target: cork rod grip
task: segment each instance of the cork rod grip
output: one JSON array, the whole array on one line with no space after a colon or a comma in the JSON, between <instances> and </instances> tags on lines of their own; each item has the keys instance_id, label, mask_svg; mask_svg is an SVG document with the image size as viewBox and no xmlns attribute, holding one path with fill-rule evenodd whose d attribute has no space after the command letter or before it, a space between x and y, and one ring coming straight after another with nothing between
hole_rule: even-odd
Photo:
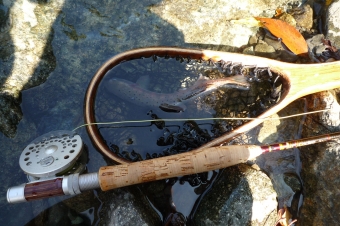
<instances>
[{"instance_id":1,"label":"cork rod grip","mask_svg":"<svg viewBox=\"0 0 340 226\"><path fill-rule=\"evenodd\" d=\"M116 188L157 180L203 172L214 170L246 162L246 161L262 154L262 150L261 147L252 145L243 145L241 146L235 145L227 146L205 148L171 156L153 159L121 165L101 167L99 171L99 183L102 190L104 191Z\"/></svg>"}]
</instances>

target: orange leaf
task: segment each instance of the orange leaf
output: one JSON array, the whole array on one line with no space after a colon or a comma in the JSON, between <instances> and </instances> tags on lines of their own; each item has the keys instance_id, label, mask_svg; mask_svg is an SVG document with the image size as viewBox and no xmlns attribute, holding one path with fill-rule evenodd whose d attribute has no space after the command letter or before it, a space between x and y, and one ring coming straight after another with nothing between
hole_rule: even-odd
<instances>
[{"instance_id":1,"label":"orange leaf","mask_svg":"<svg viewBox=\"0 0 340 226\"><path fill-rule=\"evenodd\" d=\"M306 57L308 57L308 49L307 44L304 38L303 37L294 27L283 21L276 19L267 18L255 17L255 19L261 22L263 26L269 30L272 34L279 38L281 38L282 42L286 45L288 49L292 51L294 54Z\"/></svg>"}]
</instances>

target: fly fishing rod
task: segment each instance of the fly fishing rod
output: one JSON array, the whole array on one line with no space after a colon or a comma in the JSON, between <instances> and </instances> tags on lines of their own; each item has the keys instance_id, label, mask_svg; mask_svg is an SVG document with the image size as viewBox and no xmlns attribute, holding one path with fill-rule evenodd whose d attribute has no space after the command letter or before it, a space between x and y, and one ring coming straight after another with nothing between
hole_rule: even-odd
<instances>
[{"instance_id":1,"label":"fly fishing rod","mask_svg":"<svg viewBox=\"0 0 340 226\"><path fill-rule=\"evenodd\" d=\"M314 144L340 138L340 132L284 142L260 146L256 145L235 145L203 148L180 154L142 161L112 166L101 167L97 173L80 174L81 163L79 164L84 147L80 137L73 132L67 131L54 131L37 138L28 145L22 153L19 162L21 167L32 181L32 182L9 188L7 192L7 201L10 203L16 203L63 195L75 195L85 191L100 188L104 191L116 188L147 182L204 172L219 169L246 162L262 154L277 151ZM60 176L63 173L72 171L76 172L68 175Z\"/></svg>"}]
</instances>

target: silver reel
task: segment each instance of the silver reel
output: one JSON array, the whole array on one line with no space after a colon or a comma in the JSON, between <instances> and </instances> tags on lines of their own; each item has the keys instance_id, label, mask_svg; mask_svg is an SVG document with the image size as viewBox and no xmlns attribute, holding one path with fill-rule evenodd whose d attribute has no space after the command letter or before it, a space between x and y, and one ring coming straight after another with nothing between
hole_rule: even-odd
<instances>
[{"instance_id":1,"label":"silver reel","mask_svg":"<svg viewBox=\"0 0 340 226\"><path fill-rule=\"evenodd\" d=\"M41 136L32 141L23 151L20 157L19 162L21 168L27 175L29 181L43 180L63 175L67 175L77 173L81 173L86 169L87 153L84 149L84 145L80 136L74 132L65 130L60 130L58 131L52 131Z\"/></svg>"}]
</instances>

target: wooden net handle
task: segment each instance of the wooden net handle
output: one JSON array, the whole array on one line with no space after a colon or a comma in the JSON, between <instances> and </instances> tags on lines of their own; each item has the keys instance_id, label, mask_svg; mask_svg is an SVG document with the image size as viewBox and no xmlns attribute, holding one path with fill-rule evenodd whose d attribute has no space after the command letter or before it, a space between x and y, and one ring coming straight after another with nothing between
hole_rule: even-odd
<instances>
[{"instance_id":1,"label":"wooden net handle","mask_svg":"<svg viewBox=\"0 0 340 226\"><path fill-rule=\"evenodd\" d=\"M219 169L245 162L262 154L262 150L260 146L250 145L243 145L241 146L235 145L230 146L212 147L165 157L126 164L121 165L101 167L99 171L99 183L102 190L105 191L116 188L147 182L174 177L187 175Z\"/></svg>"}]
</instances>

